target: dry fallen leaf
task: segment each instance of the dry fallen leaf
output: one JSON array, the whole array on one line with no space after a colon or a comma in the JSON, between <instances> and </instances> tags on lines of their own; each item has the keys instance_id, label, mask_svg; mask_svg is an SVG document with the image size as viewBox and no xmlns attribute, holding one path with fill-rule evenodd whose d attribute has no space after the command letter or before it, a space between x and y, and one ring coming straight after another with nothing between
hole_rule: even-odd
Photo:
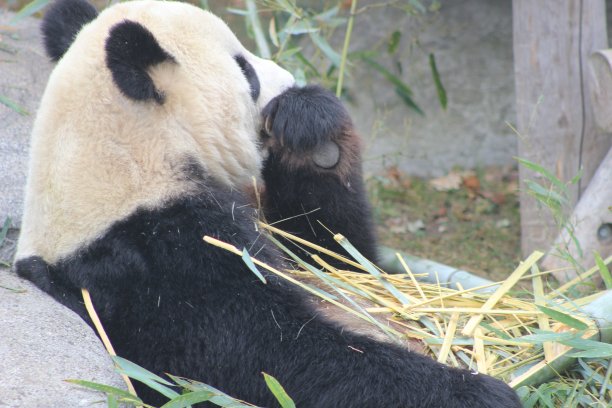
<instances>
[{"instance_id":1,"label":"dry fallen leaf","mask_svg":"<svg viewBox=\"0 0 612 408\"><path fill-rule=\"evenodd\" d=\"M429 181L431 186L437 191L447 191L456 190L460 188L462 181L462 175L457 173L450 173L444 176L432 179Z\"/></svg>"}]
</instances>

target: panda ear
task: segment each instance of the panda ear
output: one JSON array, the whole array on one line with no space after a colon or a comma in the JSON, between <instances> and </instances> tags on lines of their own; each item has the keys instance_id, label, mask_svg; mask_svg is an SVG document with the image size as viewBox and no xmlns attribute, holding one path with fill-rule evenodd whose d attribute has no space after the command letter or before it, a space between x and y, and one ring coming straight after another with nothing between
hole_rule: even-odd
<instances>
[{"instance_id":1,"label":"panda ear","mask_svg":"<svg viewBox=\"0 0 612 408\"><path fill-rule=\"evenodd\" d=\"M139 23L127 20L116 25L110 30L110 34L106 41L106 63L112 74L114 82L124 95L130 98L143 101L153 99L161 105L164 101L164 94L157 89L147 70L151 66L167 61L175 62L174 58L161 47L152 33Z\"/></svg>"},{"instance_id":2,"label":"panda ear","mask_svg":"<svg viewBox=\"0 0 612 408\"><path fill-rule=\"evenodd\" d=\"M48 55L54 61L58 61L68 49L83 26L96 18L98 14L95 8L91 4L84 0L56 0L46 13L42 22L42 30L45 48Z\"/></svg>"}]
</instances>

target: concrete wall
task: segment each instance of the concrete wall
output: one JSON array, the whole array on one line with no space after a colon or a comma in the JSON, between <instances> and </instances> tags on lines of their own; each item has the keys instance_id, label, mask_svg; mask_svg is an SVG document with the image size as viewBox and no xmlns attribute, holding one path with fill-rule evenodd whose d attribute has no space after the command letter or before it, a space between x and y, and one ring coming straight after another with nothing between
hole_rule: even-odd
<instances>
[{"instance_id":1,"label":"concrete wall","mask_svg":"<svg viewBox=\"0 0 612 408\"><path fill-rule=\"evenodd\" d=\"M421 176L433 176L442 174L455 166L470 168L489 165L512 164L517 147L517 139L510 127L504 122L515 122L515 104L512 50L512 1L502 0L443 0L440 11L419 17L411 16L390 7L370 10L356 18L352 50L367 49L382 41L386 41L390 33L397 29L403 33L399 53L403 69L402 79L413 88L415 100L425 112L426 116L422 117L414 113L395 95L394 90L381 76L370 69L358 69L348 85L355 93L356 104L351 108L355 122L367 143L367 169L374 171L384 165L395 164L408 173ZM428 55L431 51L435 54L439 71L448 95L448 107L445 111L440 107L429 68ZM384 64L392 70L392 64L388 61Z\"/></svg>"}]
</instances>

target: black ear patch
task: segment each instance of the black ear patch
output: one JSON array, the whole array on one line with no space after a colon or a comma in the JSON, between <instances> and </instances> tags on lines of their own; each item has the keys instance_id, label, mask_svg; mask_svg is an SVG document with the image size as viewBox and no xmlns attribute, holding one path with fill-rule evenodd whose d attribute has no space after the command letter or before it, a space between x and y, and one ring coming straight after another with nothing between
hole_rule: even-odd
<instances>
[{"instance_id":1,"label":"black ear patch","mask_svg":"<svg viewBox=\"0 0 612 408\"><path fill-rule=\"evenodd\" d=\"M65 53L73 42L76 36L83 26L96 18L98 14L95 8L91 4L84 0L56 0L46 13L42 22L42 30L45 49L50 58L54 61L58 61Z\"/></svg>"},{"instance_id":2,"label":"black ear patch","mask_svg":"<svg viewBox=\"0 0 612 408\"><path fill-rule=\"evenodd\" d=\"M168 60L174 62L174 58L161 47L151 32L137 22L127 20L116 25L110 30L110 34L106 41L106 63L112 74L113 80L123 94L130 98L143 101L153 99L161 105L164 101L164 94L156 88L146 69L150 67Z\"/></svg>"},{"instance_id":3,"label":"black ear patch","mask_svg":"<svg viewBox=\"0 0 612 408\"><path fill-rule=\"evenodd\" d=\"M250 87L250 91L253 101L257 101L260 94L260 84L259 79L256 72L251 64L241 55L234 56L234 58L249 83Z\"/></svg>"}]
</instances>

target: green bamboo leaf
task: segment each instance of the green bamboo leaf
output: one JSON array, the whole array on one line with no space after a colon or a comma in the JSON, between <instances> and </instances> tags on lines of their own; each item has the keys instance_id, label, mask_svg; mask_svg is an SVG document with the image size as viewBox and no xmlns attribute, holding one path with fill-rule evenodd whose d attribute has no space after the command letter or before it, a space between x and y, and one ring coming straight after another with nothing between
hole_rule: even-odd
<instances>
[{"instance_id":1,"label":"green bamboo leaf","mask_svg":"<svg viewBox=\"0 0 612 408\"><path fill-rule=\"evenodd\" d=\"M267 283L266 279L265 278L257 268L245 247L243 250L242 258L245 263L250 270L265 284Z\"/></svg>"},{"instance_id":2,"label":"green bamboo leaf","mask_svg":"<svg viewBox=\"0 0 612 408\"><path fill-rule=\"evenodd\" d=\"M411 88L395 75L383 66L371 58L362 54L361 59L377 71L388 81L396 87L395 92L404 102L408 106L418 113L424 115L423 111L419 107L412 98L412 92Z\"/></svg>"},{"instance_id":3,"label":"green bamboo leaf","mask_svg":"<svg viewBox=\"0 0 612 408\"><path fill-rule=\"evenodd\" d=\"M295 54L298 60L303 64L312 70L315 75L315 76L319 77L321 76L318 70L303 54L301 51Z\"/></svg>"},{"instance_id":4,"label":"green bamboo leaf","mask_svg":"<svg viewBox=\"0 0 612 408\"><path fill-rule=\"evenodd\" d=\"M142 403L142 401L137 397L126 391L122 389L106 385L88 381L76 379L67 379L66 382L77 385L97 391L104 393L110 396L111 395L115 396L127 401L132 401L136 403Z\"/></svg>"},{"instance_id":5,"label":"green bamboo leaf","mask_svg":"<svg viewBox=\"0 0 612 408\"><path fill-rule=\"evenodd\" d=\"M176 384L191 392L196 392L205 391L211 393L212 395L208 401L218 406L229 408L251 408L256 406L236 399L209 385L193 380L189 380L179 377L167 374Z\"/></svg>"},{"instance_id":6,"label":"green bamboo leaf","mask_svg":"<svg viewBox=\"0 0 612 408\"><path fill-rule=\"evenodd\" d=\"M571 184L576 184L582 177L584 172L584 168L582 167L581 167L578 172L570 181Z\"/></svg>"},{"instance_id":7,"label":"green bamboo leaf","mask_svg":"<svg viewBox=\"0 0 612 408\"><path fill-rule=\"evenodd\" d=\"M421 13L425 13L426 12L426 8L423 5L419 0L409 0L409 4L417 10L417 11Z\"/></svg>"},{"instance_id":8,"label":"green bamboo leaf","mask_svg":"<svg viewBox=\"0 0 612 408\"><path fill-rule=\"evenodd\" d=\"M226 10L228 13L237 15L245 17L246 16L249 14L247 10L234 8L226 8Z\"/></svg>"},{"instance_id":9,"label":"green bamboo leaf","mask_svg":"<svg viewBox=\"0 0 612 408\"><path fill-rule=\"evenodd\" d=\"M579 334L571 332L563 332L559 333L555 332L543 331L536 334L527 335L516 338L515 340L520 342L537 343L535 344L546 342L561 342L573 339L579 337Z\"/></svg>"},{"instance_id":10,"label":"green bamboo leaf","mask_svg":"<svg viewBox=\"0 0 612 408\"><path fill-rule=\"evenodd\" d=\"M392 55L396 53L401 39L401 33L398 29L392 33L388 43L387 50L388 53Z\"/></svg>"},{"instance_id":11,"label":"green bamboo leaf","mask_svg":"<svg viewBox=\"0 0 612 408\"><path fill-rule=\"evenodd\" d=\"M339 8L339 6L335 6L321 13L314 16L313 17L314 20L324 22L328 24L333 21L338 20L345 21L342 19L334 19L334 17L338 14Z\"/></svg>"},{"instance_id":12,"label":"green bamboo leaf","mask_svg":"<svg viewBox=\"0 0 612 408\"><path fill-rule=\"evenodd\" d=\"M214 394L209 391L203 390L191 392L177 396L162 406L161 408L184 408L189 407L193 404L202 402L209 401Z\"/></svg>"},{"instance_id":13,"label":"green bamboo leaf","mask_svg":"<svg viewBox=\"0 0 612 408\"><path fill-rule=\"evenodd\" d=\"M34 0L23 7L9 22L10 26L27 17L30 16L39 11L47 5L51 0Z\"/></svg>"},{"instance_id":14,"label":"green bamboo leaf","mask_svg":"<svg viewBox=\"0 0 612 408\"><path fill-rule=\"evenodd\" d=\"M264 372L263 371L264 378L266 383L268 387L274 395L282 408L295 408L295 402L291 399L282 386L274 377Z\"/></svg>"},{"instance_id":15,"label":"green bamboo leaf","mask_svg":"<svg viewBox=\"0 0 612 408\"><path fill-rule=\"evenodd\" d=\"M588 325L585 323L563 312L540 305L536 305L537 308L550 317L556 321L564 324L572 328L579 330L584 330L588 329Z\"/></svg>"},{"instance_id":16,"label":"green bamboo leaf","mask_svg":"<svg viewBox=\"0 0 612 408\"><path fill-rule=\"evenodd\" d=\"M602 357L607 357L612 356L612 344L602 342L593 340L585 339L578 337L562 341L562 344L581 350L598 350L607 351L608 355Z\"/></svg>"},{"instance_id":17,"label":"green bamboo leaf","mask_svg":"<svg viewBox=\"0 0 612 408\"><path fill-rule=\"evenodd\" d=\"M323 53L331 62L335 67L339 67L341 63L341 58L339 54L333 49L327 41L316 32L310 32L309 35L314 44L320 49Z\"/></svg>"},{"instance_id":18,"label":"green bamboo leaf","mask_svg":"<svg viewBox=\"0 0 612 408\"><path fill-rule=\"evenodd\" d=\"M181 395L169 387L175 386L173 384L151 372L127 360L117 356L111 356L117 366L120 373L141 382L151 388L159 392L170 399L174 398Z\"/></svg>"},{"instance_id":19,"label":"green bamboo leaf","mask_svg":"<svg viewBox=\"0 0 612 408\"><path fill-rule=\"evenodd\" d=\"M548 170L541 166L526 159L516 157L515 159L522 165L527 168L543 176L555 186L561 192L567 195L567 186L553 174Z\"/></svg>"},{"instance_id":20,"label":"green bamboo leaf","mask_svg":"<svg viewBox=\"0 0 612 408\"><path fill-rule=\"evenodd\" d=\"M3 243L6 238L9 229L11 224L11 219L10 217L6 217L2 228L0 231L0 245L1 247Z\"/></svg>"},{"instance_id":21,"label":"green bamboo leaf","mask_svg":"<svg viewBox=\"0 0 612 408\"><path fill-rule=\"evenodd\" d=\"M116 396L109 394L107 396L107 407L110 408L117 408L119 407L118 402Z\"/></svg>"},{"instance_id":22,"label":"green bamboo leaf","mask_svg":"<svg viewBox=\"0 0 612 408\"><path fill-rule=\"evenodd\" d=\"M350 304L354 307L355 310L362 314L365 319L380 328L384 332L394 338L389 332L389 328L381 323L372 316L360 305L342 291L338 289L338 286L347 288L349 292L356 292L356 288L351 288L343 282L340 281L322 272L313 266L301 259L272 235L266 237L282 250L298 264L312 273L324 282L335 291Z\"/></svg>"},{"instance_id":23,"label":"green bamboo leaf","mask_svg":"<svg viewBox=\"0 0 612 408\"><path fill-rule=\"evenodd\" d=\"M404 89L396 87L395 91L398 96L402 99L405 104L411 108L416 112L424 117L424 113L418 105L414 101L411 96L406 93Z\"/></svg>"},{"instance_id":24,"label":"green bamboo leaf","mask_svg":"<svg viewBox=\"0 0 612 408\"><path fill-rule=\"evenodd\" d=\"M438 96L439 101L442 108L445 109L447 108L447 96L446 91L442 83L437 67L434 54L430 52L429 57L429 62L432 75Z\"/></svg>"},{"instance_id":25,"label":"green bamboo leaf","mask_svg":"<svg viewBox=\"0 0 612 408\"><path fill-rule=\"evenodd\" d=\"M609 269L605 264L599 253L596 251L594 251L594 255L600 274L607 289L612 289L612 276ZM0 245L2 240L0 236Z\"/></svg>"},{"instance_id":26,"label":"green bamboo leaf","mask_svg":"<svg viewBox=\"0 0 612 408\"><path fill-rule=\"evenodd\" d=\"M277 5L285 12L296 18L301 18L300 12L294 2L290 0L276 0Z\"/></svg>"},{"instance_id":27,"label":"green bamboo leaf","mask_svg":"<svg viewBox=\"0 0 612 408\"><path fill-rule=\"evenodd\" d=\"M390 293L404 305L410 304L410 302L407 297L385 278L381 272L367 259L344 237L336 241L358 262L365 267L367 271L379 281L385 288Z\"/></svg>"},{"instance_id":28,"label":"green bamboo leaf","mask_svg":"<svg viewBox=\"0 0 612 408\"><path fill-rule=\"evenodd\" d=\"M567 355L575 358L608 358L612 357L612 352L609 350L601 348L602 349L593 349L576 352L572 352Z\"/></svg>"},{"instance_id":29,"label":"green bamboo leaf","mask_svg":"<svg viewBox=\"0 0 612 408\"><path fill-rule=\"evenodd\" d=\"M307 33L315 33L321 30L315 27L311 26L310 22L301 20L285 26L282 31L283 32L289 35L299 35Z\"/></svg>"},{"instance_id":30,"label":"green bamboo leaf","mask_svg":"<svg viewBox=\"0 0 612 408\"><path fill-rule=\"evenodd\" d=\"M0 103L6 106L23 116L26 116L30 114L27 110L19 105L13 101L4 96L0 95Z\"/></svg>"},{"instance_id":31,"label":"green bamboo leaf","mask_svg":"<svg viewBox=\"0 0 612 408\"><path fill-rule=\"evenodd\" d=\"M530 192L540 196L543 200L545 202L552 200L559 206L567 203L567 199L555 191L544 187L537 183L531 180L525 180L525 184Z\"/></svg>"}]
</instances>

